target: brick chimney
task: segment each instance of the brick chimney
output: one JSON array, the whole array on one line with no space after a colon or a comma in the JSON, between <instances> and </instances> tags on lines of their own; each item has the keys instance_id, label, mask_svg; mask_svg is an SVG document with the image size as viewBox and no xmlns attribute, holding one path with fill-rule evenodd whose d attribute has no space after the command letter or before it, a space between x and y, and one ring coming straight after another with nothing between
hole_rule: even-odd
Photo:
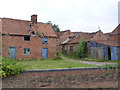
<instances>
[{"instance_id":1,"label":"brick chimney","mask_svg":"<svg viewBox=\"0 0 120 90\"><path fill-rule=\"evenodd\" d=\"M31 20L33 24L37 24L37 16L38 15L34 14L31 16Z\"/></svg>"}]
</instances>

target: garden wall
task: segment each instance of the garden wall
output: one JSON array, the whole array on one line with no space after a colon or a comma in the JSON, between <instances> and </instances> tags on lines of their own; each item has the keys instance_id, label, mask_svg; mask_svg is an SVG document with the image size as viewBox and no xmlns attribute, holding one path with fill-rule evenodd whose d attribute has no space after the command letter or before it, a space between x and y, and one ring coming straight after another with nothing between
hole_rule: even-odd
<instances>
[{"instance_id":1,"label":"garden wall","mask_svg":"<svg viewBox=\"0 0 120 90\"><path fill-rule=\"evenodd\" d=\"M63 69L49 70L45 70L27 71L20 74L16 77L17 76L11 76L3 80L3 88L94 88L118 88L118 79L120 80L118 77L118 69L113 69L109 70L103 69L105 70L101 70L97 68L82 68L78 69Z\"/></svg>"}]
</instances>

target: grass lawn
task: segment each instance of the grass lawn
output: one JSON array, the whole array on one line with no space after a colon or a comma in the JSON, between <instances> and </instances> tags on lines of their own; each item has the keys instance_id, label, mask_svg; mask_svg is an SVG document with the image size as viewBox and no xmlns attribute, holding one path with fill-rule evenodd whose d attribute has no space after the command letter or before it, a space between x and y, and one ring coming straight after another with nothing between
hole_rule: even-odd
<instances>
[{"instance_id":1,"label":"grass lawn","mask_svg":"<svg viewBox=\"0 0 120 90\"><path fill-rule=\"evenodd\" d=\"M38 59L39 60L34 59L36 60L31 59L33 60L17 60L17 63L20 64L20 63L26 66L26 68L24 69L28 70L32 70L47 69L53 69L68 68L73 68L88 67L99 67L96 65L86 64L78 62L65 60L64 59L60 60L55 60L51 59L47 60L49 59L42 60Z\"/></svg>"},{"instance_id":2,"label":"grass lawn","mask_svg":"<svg viewBox=\"0 0 120 90\"><path fill-rule=\"evenodd\" d=\"M115 63L119 63L119 60L111 61L112 60L99 59L91 59L89 56L88 58L76 59L68 55L63 55L64 57L78 61L86 61L99 62L108 62Z\"/></svg>"}]
</instances>

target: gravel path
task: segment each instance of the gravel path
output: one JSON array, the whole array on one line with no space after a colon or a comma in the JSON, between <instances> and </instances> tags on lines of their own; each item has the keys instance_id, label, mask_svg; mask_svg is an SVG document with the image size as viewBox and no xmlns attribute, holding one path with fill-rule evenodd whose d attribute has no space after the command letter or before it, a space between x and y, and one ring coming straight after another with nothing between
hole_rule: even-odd
<instances>
[{"instance_id":1,"label":"gravel path","mask_svg":"<svg viewBox=\"0 0 120 90\"><path fill-rule=\"evenodd\" d=\"M99 62L87 61L78 61L66 58L67 57L62 57L62 58L67 60L72 61L83 63L89 64L96 65L100 66L108 64L116 64L116 63L104 62Z\"/></svg>"}]
</instances>

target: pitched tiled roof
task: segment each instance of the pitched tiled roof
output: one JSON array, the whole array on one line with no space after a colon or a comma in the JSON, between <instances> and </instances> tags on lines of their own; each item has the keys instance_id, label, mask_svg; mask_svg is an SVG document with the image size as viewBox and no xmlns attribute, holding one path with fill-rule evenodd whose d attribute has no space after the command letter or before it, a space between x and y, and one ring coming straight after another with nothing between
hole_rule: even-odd
<instances>
[{"instance_id":1,"label":"pitched tiled roof","mask_svg":"<svg viewBox=\"0 0 120 90\"><path fill-rule=\"evenodd\" d=\"M92 39L90 38L94 38L92 37L97 33L95 32L91 33L85 32L71 32L74 33L76 35L78 35L84 37L84 38L86 41L90 41Z\"/></svg>"},{"instance_id":2,"label":"pitched tiled roof","mask_svg":"<svg viewBox=\"0 0 120 90\"><path fill-rule=\"evenodd\" d=\"M80 36L84 34L96 35L95 34L97 33L95 32L91 33L87 32L71 32L76 35L80 35Z\"/></svg>"},{"instance_id":3,"label":"pitched tiled roof","mask_svg":"<svg viewBox=\"0 0 120 90\"><path fill-rule=\"evenodd\" d=\"M112 46L120 46L120 32L119 34L120 28L119 29L120 25L118 25L113 31L113 32L105 34L104 35L102 31L98 31L96 34L91 40L95 42L107 45Z\"/></svg>"},{"instance_id":4,"label":"pitched tiled roof","mask_svg":"<svg viewBox=\"0 0 120 90\"><path fill-rule=\"evenodd\" d=\"M113 46L120 46L120 42L118 42L110 40L102 40L100 41L98 40L93 41L95 42L106 45Z\"/></svg>"},{"instance_id":5,"label":"pitched tiled roof","mask_svg":"<svg viewBox=\"0 0 120 90\"><path fill-rule=\"evenodd\" d=\"M95 41L96 39L97 41L100 40L98 41L103 40L108 40L108 37L105 35L103 33L100 29L94 36L91 40Z\"/></svg>"},{"instance_id":6,"label":"pitched tiled roof","mask_svg":"<svg viewBox=\"0 0 120 90\"><path fill-rule=\"evenodd\" d=\"M88 41L92 40L91 39L94 35L95 34L88 33L84 33L84 34L72 36L69 41L68 41L64 43L61 44L78 44L79 43L81 39L83 39L88 42Z\"/></svg>"},{"instance_id":7,"label":"pitched tiled roof","mask_svg":"<svg viewBox=\"0 0 120 90\"><path fill-rule=\"evenodd\" d=\"M10 34L15 35L13 34L18 35L30 35L31 33L29 32L34 31L37 33L41 36L44 34L44 36L46 36L49 37L47 36L56 37L56 35L53 30L51 26L49 25L51 24L43 23L38 22L37 24L32 24L32 22L30 21L21 20L6 18L2 18L2 33L5 34Z\"/></svg>"},{"instance_id":8,"label":"pitched tiled roof","mask_svg":"<svg viewBox=\"0 0 120 90\"><path fill-rule=\"evenodd\" d=\"M86 32L72 32L73 34L78 35L80 36L84 34Z\"/></svg>"},{"instance_id":9,"label":"pitched tiled roof","mask_svg":"<svg viewBox=\"0 0 120 90\"><path fill-rule=\"evenodd\" d=\"M60 32L56 32L57 37L59 37L64 33L67 31L62 31Z\"/></svg>"},{"instance_id":10,"label":"pitched tiled roof","mask_svg":"<svg viewBox=\"0 0 120 90\"><path fill-rule=\"evenodd\" d=\"M111 33L111 35L116 35L120 34L120 23Z\"/></svg>"},{"instance_id":11,"label":"pitched tiled roof","mask_svg":"<svg viewBox=\"0 0 120 90\"><path fill-rule=\"evenodd\" d=\"M57 37L63 36L62 35L66 32L72 32L70 30L66 30L64 31L56 32Z\"/></svg>"},{"instance_id":12,"label":"pitched tiled roof","mask_svg":"<svg viewBox=\"0 0 120 90\"><path fill-rule=\"evenodd\" d=\"M71 37L70 40L66 41L68 42L62 43L62 45L65 44L76 44L80 42L80 36L78 35Z\"/></svg>"}]
</instances>

